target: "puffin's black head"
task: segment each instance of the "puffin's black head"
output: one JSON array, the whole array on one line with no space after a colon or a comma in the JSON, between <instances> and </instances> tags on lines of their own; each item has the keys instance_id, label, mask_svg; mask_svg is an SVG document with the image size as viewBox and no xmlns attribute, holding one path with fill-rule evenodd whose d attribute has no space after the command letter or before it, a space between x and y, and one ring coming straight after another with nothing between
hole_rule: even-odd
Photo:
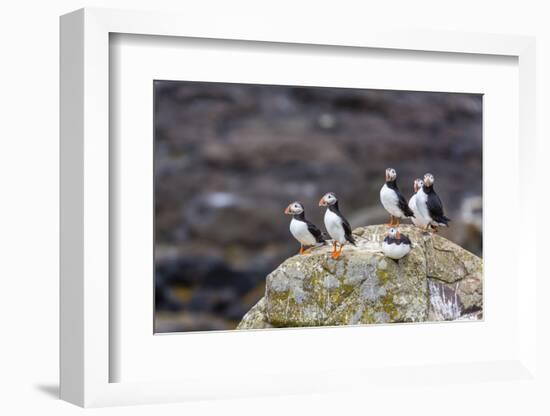
<instances>
[{"instance_id":1,"label":"puffin's black head","mask_svg":"<svg viewBox=\"0 0 550 416\"><path fill-rule=\"evenodd\" d=\"M390 228L388 231L387 235L391 238L395 239L399 239L400 237L400 233L398 229L394 228Z\"/></svg>"},{"instance_id":2,"label":"puffin's black head","mask_svg":"<svg viewBox=\"0 0 550 416\"><path fill-rule=\"evenodd\" d=\"M337 201L336 195L332 192L329 192L322 197L319 202L319 206L327 206L334 205Z\"/></svg>"},{"instance_id":3,"label":"puffin's black head","mask_svg":"<svg viewBox=\"0 0 550 416\"><path fill-rule=\"evenodd\" d=\"M385 172L385 181L387 182L391 182L395 180L397 176L396 170L392 168L387 168Z\"/></svg>"},{"instance_id":4,"label":"puffin's black head","mask_svg":"<svg viewBox=\"0 0 550 416\"><path fill-rule=\"evenodd\" d=\"M433 175L430 173L425 173L423 181L425 186L430 187L433 185L435 180Z\"/></svg>"},{"instance_id":5,"label":"puffin's black head","mask_svg":"<svg viewBox=\"0 0 550 416\"><path fill-rule=\"evenodd\" d=\"M285 214L290 215L296 215L300 214L304 212L304 208L302 204L300 202L296 201L288 205L284 211Z\"/></svg>"},{"instance_id":6,"label":"puffin's black head","mask_svg":"<svg viewBox=\"0 0 550 416\"><path fill-rule=\"evenodd\" d=\"M413 189L415 193L420 189L423 187L424 183L422 179L418 178L417 178L414 180Z\"/></svg>"}]
</instances>

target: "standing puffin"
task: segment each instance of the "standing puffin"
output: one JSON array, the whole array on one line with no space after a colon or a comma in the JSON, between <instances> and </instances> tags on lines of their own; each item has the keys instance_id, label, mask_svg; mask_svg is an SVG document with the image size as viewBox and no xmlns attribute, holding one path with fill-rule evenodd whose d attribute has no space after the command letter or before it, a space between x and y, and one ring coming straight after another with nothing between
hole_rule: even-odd
<instances>
[{"instance_id":1,"label":"standing puffin","mask_svg":"<svg viewBox=\"0 0 550 416\"><path fill-rule=\"evenodd\" d=\"M386 256L395 260L399 260L408 254L411 250L412 245L410 240L407 236L402 234L395 228L390 228L388 231L387 236L384 238L382 248L383 252Z\"/></svg>"},{"instance_id":2,"label":"standing puffin","mask_svg":"<svg viewBox=\"0 0 550 416\"><path fill-rule=\"evenodd\" d=\"M333 240L333 249L330 256L334 259L337 259L341 254L346 241L354 245L357 245L352 235L351 227L349 223L339 211L338 202L335 193L329 192L322 197L319 202L319 206L326 206L327 208L324 218L324 222L326 229ZM337 251L337 243L340 243L340 249Z\"/></svg>"},{"instance_id":3,"label":"standing puffin","mask_svg":"<svg viewBox=\"0 0 550 416\"><path fill-rule=\"evenodd\" d=\"M290 223L290 231L294 238L299 241L301 245L299 254L305 254L304 246L313 246L317 244L324 244L325 241L321 232L316 226L305 218L305 210L303 206L300 202L295 201L287 206L283 213L293 216Z\"/></svg>"},{"instance_id":4,"label":"standing puffin","mask_svg":"<svg viewBox=\"0 0 550 416\"><path fill-rule=\"evenodd\" d=\"M399 190L396 182L397 174L394 168L388 168L385 172L385 182L380 191L380 200L385 209L390 215L390 221L389 226L399 225L399 219L403 217L414 217L414 213L409 207L406 200Z\"/></svg>"},{"instance_id":5,"label":"standing puffin","mask_svg":"<svg viewBox=\"0 0 550 416\"><path fill-rule=\"evenodd\" d=\"M433 175L427 172L424 176L422 188L417 193L416 202L419 213L436 231L438 226L448 226L448 224L451 220L447 217L444 214L442 202L436 193L433 186L435 180Z\"/></svg>"},{"instance_id":6,"label":"standing puffin","mask_svg":"<svg viewBox=\"0 0 550 416\"><path fill-rule=\"evenodd\" d=\"M418 178L414 180L413 189L414 192L409 201L408 205L414 214L415 215L411 219L414 225L419 228L425 228L429 225L430 221L422 216L418 209L417 204L417 199L418 191L423 187L423 183L422 179Z\"/></svg>"}]
</instances>

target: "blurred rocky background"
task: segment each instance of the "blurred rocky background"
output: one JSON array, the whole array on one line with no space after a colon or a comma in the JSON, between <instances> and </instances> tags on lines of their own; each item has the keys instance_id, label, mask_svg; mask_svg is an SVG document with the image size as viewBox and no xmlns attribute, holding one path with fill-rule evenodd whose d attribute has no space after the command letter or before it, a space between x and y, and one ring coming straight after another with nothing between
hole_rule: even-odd
<instances>
[{"instance_id":1,"label":"blurred rocky background","mask_svg":"<svg viewBox=\"0 0 550 416\"><path fill-rule=\"evenodd\" d=\"M305 203L307 217L322 228L324 210L318 207L318 200L325 192L334 191L339 196L341 209L353 227L388 222L388 217L379 202L379 190L383 183L385 167L397 169L400 188L408 199L412 191L413 180L429 171L436 176L435 186L452 221L450 228L440 234L478 255L482 256L482 96L472 94L438 93L188 82L155 81L155 306L155 332L167 332L234 329L245 314L264 294L266 275L300 248L288 231L289 218L283 214L284 208L295 199Z\"/></svg>"}]
</instances>

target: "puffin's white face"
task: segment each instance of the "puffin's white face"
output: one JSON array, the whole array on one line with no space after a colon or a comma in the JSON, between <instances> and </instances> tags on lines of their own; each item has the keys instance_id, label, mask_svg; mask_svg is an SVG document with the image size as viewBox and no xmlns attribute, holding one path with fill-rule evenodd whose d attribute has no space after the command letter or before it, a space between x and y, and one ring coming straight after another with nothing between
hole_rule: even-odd
<instances>
[{"instance_id":1,"label":"puffin's white face","mask_svg":"<svg viewBox=\"0 0 550 416\"><path fill-rule=\"evenodd\" d=\"M433 175L429 173L426 173L423 180L424 184L429 187L432 186L435 180Z\"/></svg>"},{"instance_id":2,"label":"puffin's white face","mask_svg":"<svg viewBox=\"0 0 550 416\"><path fill-rule=\"evenodd\" d=\"M285 214L290 215L295 215L300 214L304 212L304 208L302 204L296 201L288 205L284 211Z\"/></svg>"},{"instance_id":3,"label":"puffin's white face","mask_svg":"<svg viewBox=\"0 0 550 416\"><path fill-rule=\"evenodd\" d=\"M319 206L327 206L335 204L337 201L336 195L334 193L330 192L329 192L322 197L319 202Z\"/></svg>"},{"instance_id":4,"label":"puffin's white face","mask_svg":"<svg viewBox=\"0 0 550 416\"><path fill-rule=\"evenodd\" d=\"M416 192L423 187L424 183L422 179L418 178L416 179L415 179L413 187L414 191L415 192Z\"/></svg>"},{"instance_id":5,"label":"puffin's white face","mask_svg":"<svg viewBox=\"0 0 550 416\"><path fill-rule=\"evenodd\" d=\"M388 181L392 181L396 179L397 175L395 169L391 168L387 168L385 172L385 180Z\"/></svg>"},{"instance_id":6,"label":"puffin's white face","mask_svg":"<svg viewBox=\"0 0 550 416\"><path fill-rule=\"evenodd\" d=\"M388 235L390 238L394 238L396 239L400 238L400 234L398 230L395 228L390 228L388 231Z\"/></svg>"}]
</instances>

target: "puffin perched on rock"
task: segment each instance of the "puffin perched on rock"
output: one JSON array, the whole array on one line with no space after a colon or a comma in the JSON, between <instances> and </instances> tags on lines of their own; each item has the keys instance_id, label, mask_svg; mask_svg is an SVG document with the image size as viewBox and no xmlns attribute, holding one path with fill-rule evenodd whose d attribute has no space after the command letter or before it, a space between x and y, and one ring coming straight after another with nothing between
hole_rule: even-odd
<instances>
[{"instance_id":1,"label":"puffin perched on rock","mask_svg":"<svg viewBox=\"0 0 550 416\"><path fill-rule=\"evenodd\" d=\"M351 227L349 223L339 211L338 202L335 193L329 192L322 197L319 202L319 206L326 206L327 208L324 218L324 222L326 229L333 240L333 249L330 256L334 259L337 259L341 254L346 241L354 245L357 245L352 235ZM337 251L337 243L340 243L340 249Z\"/></svg>"},{"instance_id":2,"label":"puffin perched on rock","mask_svg":"<svg viewBox=\"0 0 550 416\"><path fill-rule=\"evenodd\" d=\"M395 260L399 260L405 256L411 251L412 245L410 240L407 236L400 233L398 229L394 228L390 228L386 236L383 241L382 248L384 255Z\"/></svg>"},{"instance_id":3,"label":"puffin perched on rock","mask_svg":"<svg viewBox=\"0 0 550 416\"><path fill-rule=\"evenodd\" d=\"M425 173L423 180L423 187L417 192L416 203L419 213L425 222L426 222L437 230L437 227L444 226L448 226L448 224L451 220L446 216L444 214L442 202L436 193L433 186L435 180L433 175L429 173Z\"/></svg>"},{"instance_id":4,"label":"puffin perched on rock","mask_svg":"<svg viewBox=\"0 0 550 416\"><path fill-rule=\"evenodd\" d=\"M385 172L385 182L380 191L380 200L385 209L390 215L390 221L389 226L399 225L399 219L403 217L414 217L414 213L409 207L406 200L399 190L397 184L397 174L394 168L388 168Z\"/></svg>"},{"instance_id":5,"label":"puffin perched on rock","mask_svg":"<svg viewBox=\"0 0 550 416\"><path fill-rule=\"evenodd\" d=\"M284 211L285 214L294 216L291 220L289 228L291 233L294 237L301 245L299 254L303 254L313 246L326 243L322 233L316 226L305 218L305 210L303 206L300 202L296 201L288 205ZM306 250L303 246L311 246Z\"/></svg>"},{"instance_id":6,"label":"puffin perched on rock","mask_svg":"<svg viewBox=\"0 0 550 416\"><path fill-rule=\"evenodd\" d=\"M414 193L409 200L408 206L415 215L411 219L414 225L419 228L425 228L429 225L429 221L422 216L419 211L417 205L417 196L418 192L423 188L424 183L421 178L416 178L413 184L413 189Z\"/></svg>"}]
</instances>

